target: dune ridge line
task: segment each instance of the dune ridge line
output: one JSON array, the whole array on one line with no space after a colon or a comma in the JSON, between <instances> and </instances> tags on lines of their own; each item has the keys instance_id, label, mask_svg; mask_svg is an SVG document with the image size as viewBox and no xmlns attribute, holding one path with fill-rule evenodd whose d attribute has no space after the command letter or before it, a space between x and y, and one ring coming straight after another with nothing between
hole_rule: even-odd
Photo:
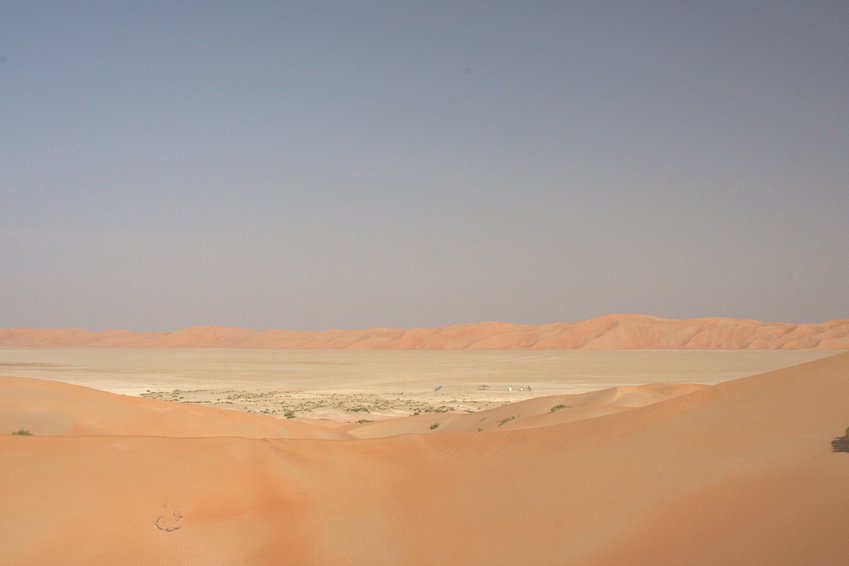
<instances>
[{"instance_id":1,"label":"dune ridge line","mask_svg":"<svg viewBox=\"0 0 849 566\"><path fill-rule=\"evenodd\" d=\"M571 323L556 323L529 325L499 322L472 323L429 328L376 328L352 330L337 329L320 331L265 330L220 326L198 326L167 332L136 332L125 330L92 331L80 328L0 328L0 347L77 347L315 349L386 350L444 349L449 350L469 349L482 350L517 349L575 349L598 350L631 349L849 349L849 319L812 323L763 322L749 319L717 318L668 319L644 315L614 314Z\"/></svg>"}]
</instances>

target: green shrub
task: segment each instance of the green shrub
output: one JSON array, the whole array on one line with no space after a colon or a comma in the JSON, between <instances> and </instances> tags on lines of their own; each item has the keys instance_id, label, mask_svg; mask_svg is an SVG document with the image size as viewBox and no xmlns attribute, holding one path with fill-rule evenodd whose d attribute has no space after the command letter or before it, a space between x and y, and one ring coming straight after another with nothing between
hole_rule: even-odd
<instances>
[{"instance_id":1,"label":"green shrub","mask_svg":"<svg viewBox=\"0 0 849 566\"><path fill-rule=\"evenodd\" d=\"M434 423L429 426L430 430L434 430L438 428L441 425L438 423Z\"/></svg>"},{"instance_id":2,"label":"green shrub","mask_svg":"<svg viewBox=\"0 0 849 566\"><path fill-rule=\"evenodd\" d=\"M12 435L27 436L29 436L33 434L28 430L22 428L20 429L12 432Z\"/></svg>"},{"instance_id":3,"label":"green shrub","mask_svg":"<svg viewBox=\"0 0 849 566\"><path fill-rule=\"evenodd\" d=\"M284 417L287 419L292 419L296 417L295 411L291 410L286 410L284 413Z\"/></svg>"},{"instance_id":4,"label":"green shrub","mask_svg":"<svg viewBox=\"0 0 849 566\"><path fill-rule=\"evenodd\" d=\"M847 427L845 435L845 440L848 447L849 445L849 427Z\"/></svg>"},{"instance_id":5,"label":"green shrub","mask_svg":"<svg viewBox=\"0 0 849 566\"><path fill-rule=\"evenodd\" d=\"M554 405L550 410L550 413L553 413L559 410L567 408L571 408L571 405L561 404Z\"/></svg>"}]
</instances>

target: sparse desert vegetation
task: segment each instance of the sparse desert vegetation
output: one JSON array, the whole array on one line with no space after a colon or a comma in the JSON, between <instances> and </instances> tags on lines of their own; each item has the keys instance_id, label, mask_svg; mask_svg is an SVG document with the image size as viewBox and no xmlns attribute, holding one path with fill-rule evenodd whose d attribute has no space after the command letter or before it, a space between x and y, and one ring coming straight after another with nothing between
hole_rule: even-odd
<instances>
[{"instance_id":1,"label":"sparse desert vegetation","mask_svg":"<svg viewBox=\"0 0 849 566\"><path fill-rule=\"evenodd\" d=\"M509 423L518 418L518 415L514 415L498 420L497 422L497 426L500 427Z\"/></svg>"},{"instance_id":2,"label":"sparse desert vegetation","mask_svg":"<svg viewBox=\"0 0 849 566\"><path fill-rule=\"evenodd\" d=\"M231 389L177 389L170 391L143 391L141 397L177 402L223 407L246 412L255 412L285 418L344 418L354 423L356 414L368 414L380 418L426 414L443 414L459 410L472 413L489 408L496 404L492 393L476 394L463 392L462 398L451 399L451 404L439 404L428 402L429 394L405 392L370 393L361 391L333 393L279 389L260 391L250 391Z\"/></svg>"}]
</instances>

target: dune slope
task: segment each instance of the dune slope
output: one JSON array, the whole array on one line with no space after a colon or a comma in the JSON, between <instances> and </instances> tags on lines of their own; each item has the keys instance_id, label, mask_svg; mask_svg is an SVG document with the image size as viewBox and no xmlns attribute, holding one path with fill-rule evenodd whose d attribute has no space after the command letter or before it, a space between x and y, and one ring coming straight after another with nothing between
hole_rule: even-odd
<instances>
[{"instance_id":1,"label":"dune slope","mask_svg":"<svg viewBox=\"0 0 849 566\"><path fill-rule=\"evenodd\" d=\"M349 437L329 423L299 420L282 420L273 417L202 406L112 394L94 389L59 382L19 377L0 377L0 431L23 428L38 436L155 436L190 437L235 436L253 438L343 438Z\"/></svg>"},{"instance_id":2,"label":"dune slope","mask_svg":"<svg viewBox=\"0 0 849 566\"><path fill-rule=\"evenodd\" d=\"M538 397L468 414L464 413L431 413L408 417L383 420L348 426L344 429L355 438L377 438L412 433L478 432L525 429L576 421L621 412L648 405L689 393L707 387L703 385L677 384L670 385L652 384L640 386L622 386L589 393Z\"/></svg>"},{"instance_id":3,"label":"dune slope","mask_svg":"<svg viewBox=\"0 0 849 566\"><path fill-rule=\"evenodd\" d=\"M849 353L794 367L693 390L647 405L584 419L509 430L414 434L362 440L269 439L229 437L189 438L149 436L0 436L0 492L5 510L0 516L0 551L5 564L65 563L296 564L727 564L844 564L849 553L845 527L849 518L849 453L833 451L832 440L849 425ZM639 403L646 390L600 394L600 403Z\"/></svg>"}]
</instances>

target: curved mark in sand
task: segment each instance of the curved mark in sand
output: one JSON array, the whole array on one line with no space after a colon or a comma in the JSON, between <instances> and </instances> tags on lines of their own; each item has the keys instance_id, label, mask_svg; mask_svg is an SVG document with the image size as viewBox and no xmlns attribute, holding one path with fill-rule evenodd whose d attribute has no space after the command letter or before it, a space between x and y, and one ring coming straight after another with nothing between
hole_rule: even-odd
<instances>
[{"instance_id":1,"label":"curved mark in sand","mask_svg":"<svg viewBox=\"0 0 849 566\"><path fill-rule=\"evenodd\" d=\"M160 530L167 532L171 532L180 529L182 526L182 515L180 511L176 511L170 512L167 505L165 505L166 513L158 517L154 524Z\"/></svg>"}]
</instances>

